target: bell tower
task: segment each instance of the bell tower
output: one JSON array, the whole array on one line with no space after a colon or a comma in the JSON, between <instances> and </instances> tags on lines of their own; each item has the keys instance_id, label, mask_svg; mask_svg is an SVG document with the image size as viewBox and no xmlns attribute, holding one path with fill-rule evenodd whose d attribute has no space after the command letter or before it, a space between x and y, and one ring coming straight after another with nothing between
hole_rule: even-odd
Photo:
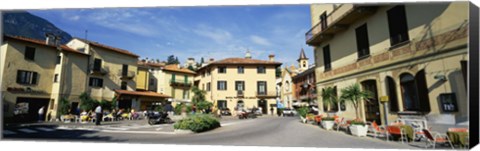
<instances>
[{"instance_id":1,"label":"bell tower","mask_svg":"<svg viewBox=\"0 0 480 151\"><path fill-rule=\"evenodd\" d=\"M308 69L308 59L305 54L304 50L302 47L299 58L297 60L299 67L300 70L304 71Z\"/></svg>"}]
</instances>

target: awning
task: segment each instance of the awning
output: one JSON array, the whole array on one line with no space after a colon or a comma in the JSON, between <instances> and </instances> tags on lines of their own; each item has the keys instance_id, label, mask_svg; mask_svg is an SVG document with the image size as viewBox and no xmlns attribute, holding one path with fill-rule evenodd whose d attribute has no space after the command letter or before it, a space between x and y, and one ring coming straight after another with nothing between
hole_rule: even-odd
<instances>
[{"instance_id":1,"label":"awning","mask_svg":"<svg viewBox=\"0 0 480 151\"><path fill-rule=\"evenodd\" d=\"M150 91L136 91L120 90L115 90L115 92L119 95L116 97L119 97L123 95L140 96L150 97L167 98L171 98L170 96L163 94Z\"/></svg>"}]
</instances>

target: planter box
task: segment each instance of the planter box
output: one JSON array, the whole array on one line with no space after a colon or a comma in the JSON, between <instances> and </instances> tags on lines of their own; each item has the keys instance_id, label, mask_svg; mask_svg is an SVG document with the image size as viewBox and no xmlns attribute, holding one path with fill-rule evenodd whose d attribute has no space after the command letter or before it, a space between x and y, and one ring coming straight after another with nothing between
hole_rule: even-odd
<instances>
[{"instance_id":1,"label":"planter box","mask_svg":"<svg viewBox=\"0 0 480 151\"><path fill-rule=\"evenodd\" d=\"M367 135L368 127L368 125L363 125L365 126L359 125L353 125L349 126L350 131L352 135L360 137L363 137Z\"/></svg>"},{"instance_id":2,"label":"planter box","mask_svg":"<svg viewBox=\"0 0 480 151\"><path fill-rule=\"evenodd\" d=\"M301 116L300 116L302 124L303 123L307 123L307 119Z\"/></svg>"},{"instance_id":3,"label":"planter box","mask_svg":"<svg viewBox=\"0 0 480 151\"><path fill-rule=\"evenodd\" d=\"M190 130L179 129L175 129L174 132L176 134L193 134L196 133Z\"/></svg>"},{"instance_id":4,"label":"planter box","mask_svg":"<svg viewBox=\"0 0 480 151\"><path fill-rule=\"evenodd\" d=\"M323 128L327 130L331 130L332 129L334 125L334 121L326 121L322 120L321 124Z\"/></svg>"}]
</instances>

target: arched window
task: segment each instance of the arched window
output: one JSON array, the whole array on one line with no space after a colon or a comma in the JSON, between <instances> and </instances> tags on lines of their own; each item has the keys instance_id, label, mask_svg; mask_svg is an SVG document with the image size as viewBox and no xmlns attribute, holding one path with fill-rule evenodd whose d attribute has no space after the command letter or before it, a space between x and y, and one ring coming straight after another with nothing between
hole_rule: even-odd
<instances>
[{"instance_id":1,"label":"arched window","mask_svg":"<svg viewBox=\"0 0 480 151\"><path fill-rule=\"evenodd\" d=\"M414 76L408 73L403 73L405 74L400 75L400 79L402 94L404 109L406 111L419 111L420 107L420 106L417 89L416 87L415 80Z\"/></svg>"},{"instance_id":2,"label":"arched window","mask_svg":"<svg viewBox=\"0 0 480 151\"><path fill-rule=\"evenodd\" d=\"M386 86L385 86L387 91L387 95L389 99L389 106L390 112L397 112L399 111L398 107L398 103L396 89L396 85L394 79L391 77L387 76L385 80L386 82L385 81Z\"/></svg>"},{"instance_id":3,"label":"arched window","mask_svg":"<svg viewBox=\"0 0 480 151\"><path fill-rule=\"evenodd\" d=\"M303 66L305 69L306 65L306 62L303 62Z\"/></svg>"}]
</instances>

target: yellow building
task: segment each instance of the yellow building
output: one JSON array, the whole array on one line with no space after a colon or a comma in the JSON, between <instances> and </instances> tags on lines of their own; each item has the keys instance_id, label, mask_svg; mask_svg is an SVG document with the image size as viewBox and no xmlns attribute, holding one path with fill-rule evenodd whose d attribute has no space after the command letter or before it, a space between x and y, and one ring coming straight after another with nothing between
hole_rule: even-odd
<instances>
[{"instance_id":1,"label":"yellow building","mask_svg":"<svg viewBox=\"0 0 480 151\"><path fill-rule=\"evenodd\" d=\"M93 98L97 100L105 100L110 101L117 95L117 107L120 109L138 109L140 105L139 100L140 94L136 95L128 93L130 95L122 95L121 91L117 90L136 91L137 60L139 56L126 50L116 48L88 40L78 38L74 38L66 45L81 52L84 52L90 55L89 62L89 75L87 93Z\"/></svg>"},{"instance_id":2,"label":"yellow building","mask_svg":"<svg viewBox=\"0 0 480 151\"><path fill-rule=\"evenodd\" d=\"M158 84L158 90L157 92L166 94L170 96L173 100L175 102L191 102L191 97L192 99L193 95L191 92L193 84L194 77L196 73L186 68L182 68L177 64L170 64L172 65L167 65L163 68L161 72L158 73L160 78Z\"/></svg>"},{"instance_id":3,"label":"yellow building","mask_svg":"<svg viewBox=\"0 0 480 151\"><path fill-rule=\"evenodd\" d=\"M379 96L389 96L387 113L389 123L405 114L424 118L433 123L456 124L468 124L466 79L468 62L467 31L469 23L468 14L469 2L451 2L447 3L418 3L374 5L342 4L319 4L311 5L311 13L312 29L306 33L306 43L314 47L316 70L317 91L320 96L323 88L328 87L337 87L337 96L341 95L341 89L356 83L361 84L362 89L373 92L373 98L370 103L362 102L360 109L362 119L379 123L384 123L385 114L383 109L384 105L379 100ZM341 110L334 113L351 119L355 118L354 108L351 104L341 105ZM321 100L318 106L322 106Z\"/></svg>"},{"instance_id":4,"label":"yellow building","mask_svg":"<svg viewBox=\"0 0 480 151\"><path fill-rule=\"evenodd\" d=\"M14 117L16 122L21 122L22 119L25 122L37 120L39 107L45 106L45 114L52 118L57 117L57 110L59 107L59 100L62 98L69 100L72 106L79 103L78 96L87 89L84 82L87 78L87 59L89 55L74 50L63 45L56 45L53 37L47 38L47 41L41 41L28 38L12 36L4 36L4 40L0 49L0 74L2 81L1 86L2 96L2 101L4 105L4 115L6 118L6 122L10 122L9 118Z\"/></svg>"},{"instance_id":5,"label":"yellow building","mask_svg":"<svg viewBox=\"0 0 480 151\"><path fill-rule=\"evenodd\" d=\"M167 77L163 76L163 77L158 75L164 67L165 65L161 63L157 63L146 60L142 60L137 63L138 64L137 81L136 79L137 85L137 91L149 93L154 94L151 92L153 92L157 93L157 97L141 97L140 100L140 105L138 109L143 110L150 109L153 107L151 106L161 105L167 101L166 99L171 98L170 96L161 92L158 92L158 85L159 81L163 81Z\"/></svg>"},{"instance_id":6,"label":"yellow building","mask_svg":"<svg viewBox=\"0 0 480 151\"><path fill-rule=\"evenodd\" d=\"M252 59L248 53L246 58L228 58L217 61L213 61L207 65L202 67L197 70L197 75L195 78L195 84L201 89L207 91L206 98L207 100L213 102L214 106L220 109L224 108L228 108L233 112L235 108L240 109L244 108L261 107L264 114L270 113L270 108L276 106L276 102L275 98L277 97L276 88L276 68L282 64L273 60L273 56L272 54L270 60L262 60Z\"/></svg>"}]
</instances>

